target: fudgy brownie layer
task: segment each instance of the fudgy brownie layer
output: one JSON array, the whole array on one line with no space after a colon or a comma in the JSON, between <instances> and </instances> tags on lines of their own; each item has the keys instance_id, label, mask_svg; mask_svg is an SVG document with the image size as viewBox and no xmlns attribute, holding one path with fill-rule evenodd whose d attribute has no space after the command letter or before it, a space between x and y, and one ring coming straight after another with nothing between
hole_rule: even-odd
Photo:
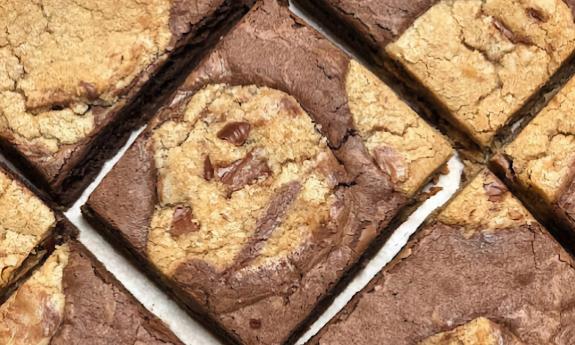
<instances>
[{"instance_id":1,"label":"fudgy brownie layer","mask_svg":"<svg viewBox=\"0 0 575 345\"><path fill-rule=\"evenodd\" d=\"M182 343L169 331L165 325L150 313L126 291L80 243L72 241L58 247L46 261L0 308L0 339L10 339L10 344L18 345L41 344L112 344L181 345Z\"/></svg>"},{"instance_id":2,"label":"fudgy brownie layer","mask_svg":"<svg viewBox=\"0 0 575 345\"><path fill-rule=\"evenodd\" d=\"M452 152L448 143L371 73L336 48L275 1L263 1L254 8L215 48L200 64L93 194L84 208L85 215L98 226L118 238L195 313L207 322L215 321L230 339L242 344L279 344L291 341L324 299L372 243L390 233L386 228L420 189L448 159Z\"/></svg>"},{"instance_id":3,"label":"fudgy brownie layer","mask_svg":"<svg viewBox=\"0 0 575 345\"><path fill-rule=\"evenodd\" d=\"M182 68L189 66L210 41L216 40L251 5L251 1L236 1L218 0L202 2L174 0L156 0L145 4L102 0L84 8L70 1L55 7L49 5L39 6L31 2L24 3L10 2L0 14L0 25L6 28L0 38L1 54L5 55L6 65L0 75L2 81L0 106L3 116L0 125L0 144L7 155L16 162L34 183L49 192L54 199L68 207L91 181L101 166L125 141L130 130L145 121L146 114L154 111L154 98L164 96L175 87ZM9 20L20 12L28 14L21 20ZM26 41L28 45L18 45L19 41ZM68 42L63 46L58 42Z\"/></svg>"},{"instance_id":4,"label":"fudgy brownie layer","mask_svg":"<svg viewBox=\"0 0 575 345\"><path fill-rule=\"evenodd\" d=\"M575 281L575 271L572 258L545 230L493 174L484 170L441 211L420 229L404 250L313 339L309 344L379 344L412 345L480 317L485 317L499 324L525 344L543 344L566 345L575 342L574 311L575 293L572 288Z\"/></svg>"}]
</instances>

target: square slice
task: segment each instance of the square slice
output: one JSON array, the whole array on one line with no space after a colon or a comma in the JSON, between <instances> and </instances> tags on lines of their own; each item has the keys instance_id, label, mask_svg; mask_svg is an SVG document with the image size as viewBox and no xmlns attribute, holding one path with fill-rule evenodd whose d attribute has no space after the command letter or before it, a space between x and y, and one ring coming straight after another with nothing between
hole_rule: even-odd
<instances>
[{"instance_id":1,"label":"square slice","mask_svg":"<svg viewBox=\"0 0 575 345\"><path fill-rule=\"evenodd\" d=\"M103 164L124 142L130 130L136 126L148 110L141 107L154 107L154 99L166 94L183 67L190 64L205 45L214 40L251 4L251 0L220 0L210 1L188 0L154 0L144 1L126 0L60 1L6 0L0 7L0 116L0 144L5 154L22 167L34 183L49 192L54 199L65 206L69 206L81 193Z\"/></svg>"},{"instance_id":2,"label":"square slice","mask_svg":"<svg viewBox=\"0 0 575 345\"><path fill-rule=\"evenodd\" d=\"M63 240L67 236L74 235L76 231L66 219L59 213L54 211L37 195L32 191L18 178L8 170L0 166L0 301L4 298L8 291L14 288L15 284L52 251L55 245Z\"/></svg>"},{"instance_id":3,"label":"square slice","mask_svg":"<svg viewBox=\"0 0 575 345\"><path fill-rule=\"evenodd\" d=\"M483 171L477 176L439 212L423 225L401 253L376 276L365 289L358 293L346 307L320 331L310 344L335 345L357 345L392 344L396 345L431 344L468 344L464 342L437 342L446 336L437 335L480 318L485 318L496 322L521 343L564 345L573 344L575 340L575 268L573 259L490 171ZM451 333L462 337L473 328L473 323ZM471 342L470 345L491 344L487 342ZM518 344L510 341L504 344Z\"/></svg>"},{"instance_id":4,"label":"square slice","mask_svg":"<svg viewBox=\"0 0 575 345\"><path fill-rule=\"evenodd\" d=\"M0 344L19 345L45 344L58 345L97 345L104 344L133 345L184 345L168 329L163 323L144 308L79 242L71 241L58 247L46 261L4 304L0 305Z\"/></svg>"},{"instance_id":5,"label":"square slice","mask_svg":"<svg viewBox=\"0 0 575 345\"><path fill-rule=\"evenodd\" d=\"M298 332L321 309L321 305L373 242L390 234L389 225L452 154L452 149L444 138L421 119L382 82L275 1L263 1L254 8L215 48L199 65L92 195L83 210L88 219L127 249L195 314L238 344L282 344L294 339Z\"/></svg>"},{"instance_id":6,"label":"square slice","mask_svg":"<svg viewBox=\"0 0 575 345\"><path fill-rule=\"evenodd\" d=\"M504 148L502 152L495 156L492 162L504 178L524 197L526 201L541 218L552 224L557 225L565 231L565 235L575 236L575 79L571 79L565 86L533 120L521 131L513 141Z\"/></svg>"},{"instance_id":7,"label":"square slice","mask_svg":"<svg viewBox=\"0 0 575 345\"><path fill-rule=\"evenodd\" d=\"M427 96L454 127L466 134L476 143L485 148L491 147L496 136L527 112L532 100L538 99L542 87L555 83L554 75L573 53L575 46L575 2L571 0L422 0L409 1L395 0L296 0L320 17L338 33L342 32L353 43L376 57L380 64L386 64L401 80L408 80L413 87Z\"/></svg>"}]
</instances>

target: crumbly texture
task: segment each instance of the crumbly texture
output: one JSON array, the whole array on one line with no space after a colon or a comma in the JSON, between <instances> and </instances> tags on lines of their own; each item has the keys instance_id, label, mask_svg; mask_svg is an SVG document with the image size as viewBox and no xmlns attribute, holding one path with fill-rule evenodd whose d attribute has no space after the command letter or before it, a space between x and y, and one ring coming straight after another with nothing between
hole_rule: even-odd
<instances>
[{"instance_id":1,"label":"crumbly texture","mask_svg":"<svg viewBox=\"0 0 575 345\"><path fill-rule=\"evenodd\" d=\"M446 139L433 129L422 119L386 85L370 72L355 61L351 61L346 84L347 93L349 98L349 106L357 129L371 155L376 161L381 169L385 171L406 195L413 195L420 190L437 168L446 162L452 153L452 149Z\"/></svg>"},{"instance_id":2,"label":"crumbly texture","mask_svg":"<svg viewBox=\"0 0 575 345\"><path fill-rule=\"evenodd\" d=\"M450 119L480 145L488 147L500 129L510 122L513 116L549 79L572 53L575 46L575 25L573 15L568 5L562 0L474 0L466 1L442 0L422 15L398 40L387 47L386 51L427 88L446 110Z\"/></svg>"},{"instance_id":3,"label":"crumbly texture","mask_svg":"<svg viewBox=\"0 0 575 345\"><path fill-rule=\"evenodd\" d=\"M76 144L90 135L95 127L96 118L92 110L93 106L111 107L142 71L163 53L171 39L169 24L171 0L156 0L144 2L101 0L95 2L11 0L0 6L0 55L5 63L0 70L0 135L11 140L27 155L39 155L46 159L66 145Z\"/></svg>"},{"instance_id":4,"label":"crumbly texture","mask_svg":"<svg viewBox=\"0 0 575 345\"><path fill-rule=\"evenodd\" d=\"M525 345L513 335L497 324L485 318L478 318L466 324L449 331L433 336L420 343L420 345Z\"/></svg>"},{"instance_id":5,"label":"crumbly texture","mask_svg":"<svg viewBox=\"0 0 575 345\"><path fill-rule=\"evenodd\" d=\"M149 257L166 275L172 275L178 266L193 259L203 260L221 270L229 268L255 237L262 236L257 263L263 264L270 260L282 260L301 246L321 224L327 222L330 209L335 202L334 189L339 181L321 169L321 165L335 160L325 141L315 129L309 117L292 97L279 91L251 86L232 87L220 84L208 86L194 95L188 104L181 121L168 121L154 131L155 164L158 170L159 198L160 204L153 217L148 246ZM247 128L241 135L242 144L220 134L226 129L239 131L241 126ZM282 210L270 210L270 206L278 195L284 195ZM236 182L231 175L249 175L248 168L255 172L244 181ZM186 212L190 215L182 215L184 224L178 225L178 214ZM233 163L250 162L247 168ZM271 211L277 219L266 220ZM183 227L182 232L174 232L174 227Z\"/></svg>"},{"instance_id":6,"label":"crumbly texture","mask_svg":"<svg viewBox=\"0 0 575 345\"><path fill-rule=\"evenodd\" d=\"M10 283L15 273L38 245L49 236L56 223L56 218L53 212L37 197L20 183L0 170L0 289Z\"/></svg>"},{"instance_id":7,"label":"crumbly texture","mask_svg":"<svg viewBox=\"0 0 575 345\"><path fill-rule=\"evenodd\" d=\"M510 218L507 227L494 230L492 225L478 220L473 223L444 223L443 218L456 206L473 208L483 218L494 217L490 210L459 202L471 198L479 204L490 203L495 210L500 209L499 203L509 204L507 189L495 195L489 186L493 183L503 186L491 173L484 171L451 202L448 207L420 230L403 251L312 340L310 344L383 344L406 345L417 344L440 333L468 323L478 317L494 320L524 344L533 345L543 344L558 345L574 344L575 338L575 312L573 308L575 297L572 287L575 282L575 270L571 256L538 224L529 218L522 223ZM467 210L460 209L462 214L467 214ZM475 188L478 184L486 188Z\"/></svg>"},{"instance_id":8,"label":"crumbly texture","mask_svg":"<svg viewBox=\"0 0 575 345\"><path fill-rule=\"evenodd\" d=\"M64 345L102 345L106 344L147 345L182 345L157 319L148 312L112 278L78 242L70 242L57 248L41 267L0 307L0 340L8 340L2 344L19 345L41 344Z\"/></svg>"},{"instance_id":9,"label":"crumbly texture","mask_svg":"<svg viewBox=\"0 0 575 345\"><path fill-rule=\"evenodd\" d=\"M537 194L549 205L557 202L563 189L573 179L572 167L575 160L575 119L572 115L575 111L575 78L569 82L508 146L504 150L504 154L512 163L516 181L522 185L525 189Z\"/></svg>"},{"instance_id":10,"label":"crumbly texture","mask_svg":"<svg viewBox=\"0 0 575 345\"><path fill-rule=\"evenodd\" d=\"M299 330L317 311L320 304L378 237L387 236L390 223L405 207L418 189L452 155L449 146L430 126L416 120L415 114L375 77L292 14L281 2L265 0L259 3L214 49L199 65L92 195L83 212L97 225L123 241L151 271L159 275L190 309L215 323L232 339L243 344L283 344L298 335ZM410 140L417 140L420 150L413 149Z\"/></svg>"}]
</instances>

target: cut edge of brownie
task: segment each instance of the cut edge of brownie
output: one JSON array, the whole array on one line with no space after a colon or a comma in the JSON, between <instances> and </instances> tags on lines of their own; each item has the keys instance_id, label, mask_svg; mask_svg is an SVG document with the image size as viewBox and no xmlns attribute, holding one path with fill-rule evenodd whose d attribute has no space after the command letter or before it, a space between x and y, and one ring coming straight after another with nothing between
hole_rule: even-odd
<instances>
[{"instance_id":1,"label":"cut edge of brownie","mask_svg":"<svg viewBox=\"0 0 575 345\"><path fill-rule=\"evenodd\" d=\"M454 193L446 203L442 206L433 211L409 238L407 243L376 275L371 278L369 282L353 295L351 299L329 320L314 334L306 341L305 345L319 345L319 341L324 334L328 331L329 325L337 320L346 319L353 311L359 302L364 291L371 291L377 285L380 276L385 269L394 266L403 260L403 254L407 253L412 245L413 246L412 242L416 241L421 232L420 230L433 221L437 215L449 205L455 198L462 193L465 188L471 183L473 179L482 172L478 171L468 178L460 185L458 190Z\"/></svg>"},{"instance_id":2,"label":"cut edge of brownie","mask_svg":"<svg viewBox=\"0 0 575 345\"><path fill-rule=\"evenodd\" d=\"M151 325L156 330L160 332L175 344L183 344L165 323L157 316L145 307L111 272L107 270L103 263L83 244L77 240L73 239L66 242L79 249L79 252L87 257L91 264L97 276L105 282L115 286L116 287L133 301L139 312Z\"/></svg>"},{"instance_id":3,"label":"cut edge of brownie","mask_svg":"<svg viewBox=\"0 0 575 345\"><path fill-rule=\"evenodd\" d=\"M322 338L329 330L329 326L342 320L346 320L355 310L365 293L373 292L380 283L382 277L385 272L391 270L412 254L411 250L415 247L426 237L431 233L422 231L427 227L435 224L439 215L453 203L460 195L464 193L466 188L471 185L475 178L479 178L479 174L492 174L501 183L506 187L505 180L499 177L494 171L490 165L472 174L469 178L462 182L457 191L451 196L447 202L427 216L423 223L418 226L416 231L410 236L405 246L376 274L371 278L369 282L353 295L351 299L330 319L314 334L305 342L305 345L319 345ZM540 223L541 234L546 237L555 242L563 250L567 249L561 243L544 223ZM524 202L512 189L508 189L511 194L528 212L532 212ZM533 214L533 219L537 222L541 221ZM567 250L568 254L572 256L575 254Z\"/></svg>"},{"instance_id":4,"label":"cut edge of brownie","mask_svg":"<svg viewBox=\"0 0 575 345\"><path fill-rule=\"evenodd\" d=\"M57 246L73 238L77 238L79 234L78 230L61 212L56 209L55 204L43 191L39 190L27 180L21 177L11 169L3 162L0 162L0 170L10 178L18 183L28 190L36 197L40 199L47 207L51 209L55 217L56 221L53 227L49 230L49 234L33 249L19 268L14 272L14 276L8 284L0 289L0 304L2 304L37 268L41 266L46 259L50 256Z\"/></svg>"},{"instance_id":5,"label":"cut edge of brownie","mask_svg":"<svg viewBox=\"0 0 575 345\"><path fill-rule=\"evenodd\" d=\"M54 208L62 210L68 209L94 180L104 164L109 159L126 143L133 130L144 125L176 88L184 81L187 74L215 44L249 9L250 0L246 1L226 0L211 16L204 19L197 25L197 29L183 34L167 57L159 60L151 65L137 77L135 87L115 105L105 121L93 137L88 137L79 143L52 182L38 165L34 163L7 140L0 138L0 148L7 159L23 172L32 183L46 192L55 203Z\"/></svg>"},{"instance_id":6,"label":"cut edge of brownie","mask_svg":"<svg viewBox=\"0 0 575 345\"><path fill-rule=\"evenodd\" d=\"M61 237L61 240L54 244L52 252L44 256L34 269L29 272L19 280L19 284L11 288L10 295L0 300L0 306L7 302L10 297L17 292L20 287L33 277L34 274L39 273L48 259L54 255L61 246L68 246L70 252L69 255L73 252L80 257L86 259L93 270L94 275L104 283L112 286L117 289L120 293L127 297L129 303L135 306L137 312L148 327L143 327L148 331L152 330L156 333L151 337L162 336L161 340L165 340L177 345L183 345L183 343L162 320L144 306L112 273L107 270L102 262L100 262L92 252L74 236ZM63 281L64 289L66 289L66 282ZM68 282L68 289L71 285ZM63 276L63 280L67 279ZM82 315L76 315L75 317ZM64 316L66 315L66 310Z\"/></svg>"},{"instance_id":7,"label":"cut edge of brownie","mask_svg":"<svg viewBox=\"0 0 575 345\"><path fill-rule=\"evenodd\" d=\"M186 299L182 296L186 294L173 285L169 283L170 279L154 268L150 261L143 257L124 236L122 232L118 230L103 219L87 204L82 206L82 214L91 226L95 228L108 239L115 249L121 252L152 279L169 297L173 299L197 321L204 325L212 334L225 341L236 344L240 344L235 338L230 335L215 321L213 316L206 310L205 310L192 299Z\"/></svg>"},{"instance_id":8,"label":"cut edge of brownie","mask_svg":"<svg viewBox=\"0 0 575 345\"><path fill-rule=\"evenodd\" d=\"M489 167L503 182L509 189L525 206L533 215L553 236L566 250L575 256L575 232L573 228L562 213L556 209L557 207L555 203L542 202L541 196L536 192L521 184L516 177L513 168L512 159L501 151L493 156L489 162ZM568 183L560 187L560 195L569 189L569 185L575 176L575 166L570 169L571 178Z\"/></svg>"}]
</instances>

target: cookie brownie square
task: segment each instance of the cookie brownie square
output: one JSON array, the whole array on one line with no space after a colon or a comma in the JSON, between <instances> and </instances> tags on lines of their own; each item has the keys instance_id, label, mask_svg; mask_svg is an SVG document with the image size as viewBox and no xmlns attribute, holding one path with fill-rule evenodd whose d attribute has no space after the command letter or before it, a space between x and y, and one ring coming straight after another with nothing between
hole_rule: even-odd
<instances>
[{"instance_id":1,"label":"cookie brownie square","mask_svg":"<svg viewBox=\"0 0 575 345\"><path fill-rule=\"evenodd\" d=\"M575 149L575 79L571 79L565 86L533 120L498 154L492 160L494 167L525 200L541 218L563 230L565 236L575 237L575 181L574 177Z\"/></svg>"},{"instance_id":2,"label":"cookie brownie square","mask_svg":"<svg viewBox=\"0 0 575 345\"><path fill-rule=\"evenodd\" d=\"M312 340L309 344L392 344L396 345L435 344L446 335L436 335L468 323L478 318L486 318L498 324L508 336L526 344L545 344L564 345L573 344L575 335L575 289L575 272L573 259L491 172L483 171L476 177L440 211L422 226L401 253L389 264ZM461 328L454 333L465 332Z\"/></svg>"},{"instance_id":3,"label":"cookie brownie square","mask_svg":"<svg viewBox=\"0 0 575 345\"><path fill-rule=\"evenodd\" d=\"M2 152L18 164L31 180L51 194L54 199L66 207L74 202L102 165L125 141L128 134L155 105L153 100L167 94L184 67L190 65L205 45L218 39L223 31L251 5L252 0L215 0L211 1L183 0L117 1L113 0L75 1L56 1L8 0L0 6L0 136Z\"/></svg>"},{"instance_id":4,"label":"cookie brownie square","mask_svg":"<svg viewBox=\"0 0 575 345\"><path fill-rule=\"evenodd\" d=\"M391 69L403 80L408 74L418 89L435 103L442 116L482 147L490 147L497 135L517 118L527 112L522 109L538 96L539 92L572 54L575 47L575 25L573 11L575 3L569 0L545 0L523 1L495 0L425 0L407 1L393 0L375 1L339 0L297 0L319 15L330 12L329 21L334 22L333 15L337 18L335 31L352 30L351 37L362 37L361 45L371 48L371 52L381 61L392 61L396 66Z\"/></svg>"},{"instance_id":5,"label":"cookie brownie square","mask_svg":"<svg viewBox=\"0 0 575 345\"><path fill-rule=\"evenodd\" d=\"M373 242L390 234L389 225L452 154L452 149L444 138L428 125L375 76L331 44L276 1L263 1L258 4L214 49L199 65L92 195L83 210L89 220L130 251L194 314L237 344L281 344L294 340L301 328L321 309L321 305Z\"/></svg>"},{"instance_id":6,"label":"cookie brownie square","mask_svg":"<svg viewBox=\"0 0 575 345\"><path fill-rule=\"evenodd\" d=\"M95 345L99 344L146 345L184 345L167 328L163 323L149 312L131 296L95 258L79 242L71 241L58 247L43 264L4 304L0 305L0 343L15 345L47 344L60 345Z\"/></svg>"},{"instance_id":7,"label":"cookie brownie square","mask_svg":"<svg viewBox=\"0 0 575 345\"><path fill-rule=\"evenodd\" d=\"M14 288L16 283L51 252L56 244L62 242L66 237L75 235L76 231L66 219L59 213L51 209L50 205L24 184L18 177L2 166L0 166L0 302L4 299L8 292Z\"/></svg>"}]
</instances>

